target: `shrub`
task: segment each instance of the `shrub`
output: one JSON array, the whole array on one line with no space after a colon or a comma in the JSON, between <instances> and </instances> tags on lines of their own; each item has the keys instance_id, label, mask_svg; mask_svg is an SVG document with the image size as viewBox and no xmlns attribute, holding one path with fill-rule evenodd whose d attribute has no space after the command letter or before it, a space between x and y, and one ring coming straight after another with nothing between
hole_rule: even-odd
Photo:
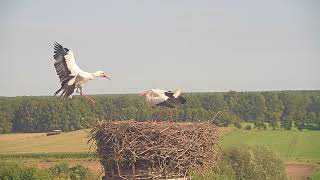
<instances>
[{"instance_id":1,"label":"shrub","mask_svg":"<svg viewBox=\"0 0 320 180\"><path fill-rule=\"evenodd\" d=\"M215 180L222 179L227 180L236 179L236 175L234 170L233 170L231 165L228 161L222 160L220 160L217 165L210 170L209 173L203 175L195 174L192 176L192 180L210 180L214 179Z\"/></svg>"},{"instance_id":2,"label":"shrub","mask_svg":"<svg viewBox=\"0 0 320 180\"><path fill-rule=\"evenodd\" d=\"M227 150L224 154L224 159L230 163L236 175L236 179L243 180L243 179L247 180L266 179L274 179L279 180L286 179L283 162L277 154L268 148L259 146L243 146L241 147L234 147Z\"/></svg>"},{"instance_id":3,"label":"shrub","mask_svg":"<svg viewBox=\"0 0 320 180\"><path fill-rule=\"evenodd\" d=\"M240 123L239 122L235 122L234 125L236 128L241 129L242 127Z\"/></svg>"},{"instance_id":4,"label":"shrub","mask_svg":"<svg viewBox=\"0 0 320 180\"><path fill-rule=\"evenodd\" d=\"M246 125L244 129L247 130L251 130L252 129L251 125Z\"/></svg>"},{"instance_id":5,"label":"shrub","mask_svg":"<svg viewBox=\"0 0 320 180\"><path fill-rule=\"evenodd\" d=\"M52 173L54 176L63 178L67 178L69 175L69 165L66 163L59 163L61 164L57 164L53 167L49 168L49 169Z\"/></svg>"},{"instance_id":6,"label":"shrub","mask_svg":"<svg viewBox=\"0 0 320 180\"><path fill-rule=\"evenodd\" d=\"M92 175L88 168L85 167L81 165L77 165L75 166L70 168L70 178L73 180L79 179L80 180L85 180L90 179L91 176L92 178Z\"/></svg>"},{"instance_id":7,"label":"shrub","mask_svg":"<svg viewBox=\"0 0 320 180\"><path fill-rule=\"evenodd\" d=\"M265 123L260 120L258 120L254 122L254 124L255 128L260 129L265 129L263 130L267 129L267 127Z\"/></svg>"}]
</instances>

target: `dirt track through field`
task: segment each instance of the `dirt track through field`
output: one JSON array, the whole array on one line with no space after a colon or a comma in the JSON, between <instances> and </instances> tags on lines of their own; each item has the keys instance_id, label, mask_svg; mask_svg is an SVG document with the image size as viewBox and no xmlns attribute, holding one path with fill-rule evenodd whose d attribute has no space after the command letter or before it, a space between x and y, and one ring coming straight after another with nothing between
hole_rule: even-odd
<instances>
[{"instance_id":1,"label":"dirt track through field","mask_svg":"<svg viewBox=\"0 0 320 180\"><path fill-rule=\"evenodd\" d=\"M286 162L285 165L286 173L288 177L288 179L293 180L307 180L310 175L311 177L311 173L312 174L315 167L313 164L304 164L297 162Z\"/></svg>"}]
</instances>

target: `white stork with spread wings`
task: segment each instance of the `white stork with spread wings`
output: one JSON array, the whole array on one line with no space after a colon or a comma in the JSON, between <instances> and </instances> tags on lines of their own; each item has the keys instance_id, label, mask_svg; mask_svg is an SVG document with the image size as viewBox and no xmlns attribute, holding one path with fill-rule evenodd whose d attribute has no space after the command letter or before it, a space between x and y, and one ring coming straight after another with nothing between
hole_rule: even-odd
<instances>
[{"instance_id":1,"label":"white stork with spread wings","mask_svg":"<svg viewBox=\"0 0 320 180\"><path fill-rule=\"evenodd\" d=\"M84 84L90 80L92 80L96 78L97 77L102 77L110 79L109 76L107 76L105 72L101 71L97 71L93 73L86 72L80 69L76 63L74 57L73 52L67 48L65 48L61 45L59 43L55 42L54 49L54 56L55 61L54 65L56 72L59 77L61 85L60 89L54 93L55 97L61 90L62 92L60 96L64 99L71 97L76 88L76 92L80 93L80 95L84 97L90 101L95 105L95 101L89 97L84 94L83 93L82 89Z\"/></svg>"},{"instance_id":2,"label":"white stork with spread wings","mask_svg":"<svg viewBox=\"0 0 320 180\"><path fill-rule=\"evenodd\" d=\"M171 122L172 120L172 113L171 109L176 108L186 103L186 100L181 96L182 90L180 89L176 90L175 92L158 89L149 89L151 90L144 91L144 92L140 94L140 96L144 96L146 97L146 101L153 107L164 107L169 108L170 112Z\"/></svg>"}]
</instances>

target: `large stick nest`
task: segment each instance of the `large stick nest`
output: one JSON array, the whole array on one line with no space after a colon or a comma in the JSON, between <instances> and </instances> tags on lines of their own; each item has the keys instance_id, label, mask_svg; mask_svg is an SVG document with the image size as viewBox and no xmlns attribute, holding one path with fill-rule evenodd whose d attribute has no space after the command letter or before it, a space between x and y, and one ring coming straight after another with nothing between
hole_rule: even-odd
<instances>
[{"instance_id":1,"label":"large stick nest","mask_svg":"<svg viewBox=\"0 0 320 180\"><path fill-rule=\"evenodd\" d=\"M110 121L108 122L101 122L91 131L91 140L95 139L97 146L97 154L104 169L106 177L114 179L119 178L137 179L156 178L183 177L190 175L193 171L203 173L210 167L214 166L217 159L218 141L219 141L217 127L208 123L181 123L159 122L116 121Z\"/></svg>"}]
</instances>

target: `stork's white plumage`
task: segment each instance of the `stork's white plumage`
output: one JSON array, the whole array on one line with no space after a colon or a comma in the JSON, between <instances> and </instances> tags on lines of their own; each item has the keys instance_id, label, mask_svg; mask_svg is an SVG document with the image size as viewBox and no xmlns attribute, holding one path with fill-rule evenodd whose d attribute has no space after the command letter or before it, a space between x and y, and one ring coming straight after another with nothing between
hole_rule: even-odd
<instances>
[{"instance_id":1,"label":"stork's white plumage","mask_svg":"<svg viewBox=\"0 0 320 180\"><path fill-rule=\"evenodd\" d=\"M80 95L84 97L90 101L95 105L95 101L89 97L84 94L83 93L82 89L84 84L90 80L92 80L96 78L97 77L102 77L110 79L103 71L97 71L94 73L85 72L79 68L75 61L75 59L72 51L67 48L65 48L61 45L59 43L55 42L54 49L54 56L53 56L55 60L54 66L59 77L61 85L60 89L53 94L57 95L61 90L62 92L60 96L64 99L71 97L73 92L76 88L76 92L80 93Z\"/></svg>"},{"instance_id":2,"label":"stork's white plumage","mask_svg":"<svg viewBox=\"0 0 320 180\"><path fill-rule=\"evenodd\" d=\"M139 95L144 96L145 96L147 102L153 107L166 107L170 109L178 107L186 103L186 100L181 96L182 90L180 89L176 90L175 92L158 89L152 89L145 91ZM172 121L172 115L170 110L171 119Z\"/></svg>"}]
</instances>

